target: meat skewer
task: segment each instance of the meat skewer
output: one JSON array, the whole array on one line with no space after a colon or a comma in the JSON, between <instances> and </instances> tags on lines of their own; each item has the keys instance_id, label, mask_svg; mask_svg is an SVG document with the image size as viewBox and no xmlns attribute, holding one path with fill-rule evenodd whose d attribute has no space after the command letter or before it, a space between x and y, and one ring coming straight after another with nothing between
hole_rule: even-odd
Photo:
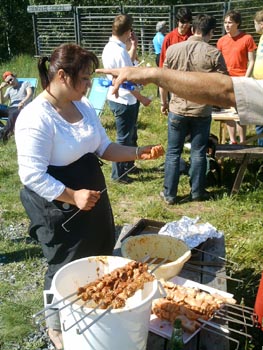
<instances>
[{"instance_id":1,"label":"meat skewer","mask_svg":"<svg viewBox=\"0 0 263 350\"><path fill-rule=\"evenodd\" d=\"M225 262L226 263L230 263L236 266L238 266L238 263L222 257L217 255L218 254L213 254L213 253L202 250L195 247L196 248L192 248L192 250L194 250L198 252L202 252L200 253L205 254L212 256Z\"/></svg>"},{"instance_id":2,"label":"meat skewer","mask_svg":"<svg viewBox=\"0 0 263 350\"><path fill-rule=\"evenodd\" d=\"M35 318L35 323L36 325L40 325L44 320L50 317L67 307L73 304L77 301L81 299L81 297L79 297L75 299L68 304L66 304L59 308L54 310L53 312L46 315L43 318L36 320L36 316L37 317L39 313L33 315L34 320ZM55 303L51 305L44 309L45 312L46 310L54 307L54 305L56 305L62 301L61 299L58 303ZM74 295L76 294L75 292Z\"/></svg>"},{"instance_id":3,"label":"meat skewer","mask_svg":"<svg viewBox=\"0 0 263 350\"><path fill-rule=\"evenodd\" d=\"M82 334L95 323L113 309L124 307L128 298L135 294L136 291L143 288L145 282L154 280L154 276L148 272L148 267L146 263L133 261L120 268L116 269L100 278L95 281L93 281L82 287L78 288L77 294L81 297L82 300L86 302L93 301L98 305L73 324L66 328L64 321L63 330L69 330L92 313L98 309L107 309L92 321L83 329L77 329L77 334Z\"/></svg>"},{"instance_id":4,"label":"meat skewer","mask_svg":"<svg viewBox=\"0 0 263 350\"><path fill-rule=\"evenodd\" d=\"M183 329L191 333L192 333L200 327L200 320L207 321L215 314L216 310L220 309L225 302L232 303L237 302L231 298L225 298L220 295L214 295L198 289L199 288L194 288L186 287L163 281L162 284L167 296L164 298L157 299L153 302L152 311L158 318L170 321L172 324L177 318L181 319Z\"/></svg>"},{"instance_id":5,"label":"meat skewer","mask_svg":"<svg viewBox=\"0 0 263 350\"><path fill-rule=\"evenodd\" d=\"M248 338L252 339L252 336L248 334L229 327L229 326L226 328L222 327L222 326L210 321L206 321L201 319L200 322L206 325L220 330L226 333L229 333L230 331L235 333L240 334L247 337Z\"/></svg>"},{"instance_id":6,"label":"meat skewer","mask_svg":"<svg viewBox=\"0 0 263 350\"><path fill-rule=\"evenodd\" d=\"M148 265L140 262L133 261L120 268L116 269L110 273L78 289L77 295L81 296L83 301L93 300L97 304L101 304L100 308L105 309L111 306L114 308L120 308L125 306L125 300L133 295L138 289L142 289L145 282L151 281L154 279L153 275L148 272Z\"/></svg>"},{"instance_id":7,"label":"meat skewer","mask_svg":"<svg viewBox=\"0 0 263 350\"><path fill-rule=\"evenodd\" d=\"M125 306L126 300L134 294L137 290L142 289L145 283L154 280L155 278L148 270L148 265L145 263L135 261L131 261L123 267L118 268L98 279L87 284L76 291L68 295L62 299L47 306L32 316L36 324L40 324L44 320L63 309L73 304L77 301L81 299L85 302L92 302L96 304L93 308L108 309L111 305L111 308L120 308ZM54 312L37 321L37 317L50 309L55 309ZM77 298L69 303L64 305L60 308L57 308L59 304L71 298L77 295Z\"/></svg>"},{"instance_id":8,"label":"meat skewer","mask_svg":"<svg viewBox=\"0 0 263 350\"><path fill-rule=\"evenodd\" d=\"M43 313L50 309L52 309L56 306L60 304L62 302L76 295L76 292L75 292L73 293L72 293L68 295L62 299L49 305L42 309L38 312L36 313L32 316L34 321L35 321L36 325L37 323L38 325L39 321L36 321L36 318ZM59 312L59 310L58 308L57 311L54 312ZM43 318L45 319L48 317Z\"/></svg>"},{"instance_id":9,"label":"meat skewer","mask_svg":"<svg viewBox=\"0 0 263 350\"><path fill-rule=\"evenodd\" d=\"M101 319L103 317L112 310L113 307L111 306L100 315L90 323L84 328L81 330L77 329L76 331L78 335L82 334L83 333L94 324L100 320L98 319Z\"/></svg>"},{"instance_id":10,"label":"meat skewer","mask_svg":"<svg viewBox=\"0 0 263 350\"><path fill-rule=\"evenodd\" d=\"M254 325L253 324L249 324L243 321L241 321L232 317L225 316L215 313L216 314L212 317L227 321L242 325L248 326L250 327L254 327Z\"/></svg>"},{"instance_id":11,"label":"meat skewer","mask_svg":"<svg viewBox=\"0 0 263 350\"><path fill-rule=\"evenodd\" d=\"M224 336L227 339L231 341L232 341L237 344L236 348L234 349L237 350L239 349L240 342L236 339L226 335L222 333L219 332L221 331L217 331L213 329L205 327L203 327L202 330L209 331L209 332L220 336ZM209 325L204 325L207 326Z\"/></svg>"},{"instance_id":12,"label":"meat skewer","mask_svg":"<svg viewBox=\"0 0 263 350\"><path fill-rule=\"evenodd\" d=\"M199 272L203 274L210 275L216 278L219 278L234 281L239 283L243 283L243 280L237 279L238 278L233 278L230 276L217 275L214 273L210 271L195 266L191 266L191 264L189 263L185 263L183 268L190 271Z\"/></svg>"},{"instance_id":13,"label":"meat skewer","mask_svg":"<svg viewBox=\"0 0 263 350\"><path fill-rule=\"evenodd\" d=\"M240 318L241 318L245 321L251 321L253 323L252 317L250 315L250 317L240 314L236 312L233 312L227 309L226 311L223 307L222 309L219 309L216 313L217 316L222 316L229 317L230 321L232 319L234 320Z\"/></svg>"},{"instance_id":14,"label":"meat skewer","mask_svg":"<svg viewBox=\"0 0 263 350\"><path fill-rule=\"evenodd\" d=\"M74 327L74 326L80 322L89 315L94 312L98 309L99 309L100 305L100 304L95 308L93 309L89 312L85 314L77 321L68 327L66 329L65 321L66 323L65 319L62 325L64 331L67 331Z\"/></svg>"},{"instance_id":15,"label":"meat skewer","mask_svg":"<svg viewBox=\"0 0 263 350\"><path fill-rule=\"evenodd\" d=\"M164 264L165 264L168 259L169 258L165 258L152 269L154 270L151 270L151 274L152 273L158 269L158 268Z\"/></svg>"}]
</instances>

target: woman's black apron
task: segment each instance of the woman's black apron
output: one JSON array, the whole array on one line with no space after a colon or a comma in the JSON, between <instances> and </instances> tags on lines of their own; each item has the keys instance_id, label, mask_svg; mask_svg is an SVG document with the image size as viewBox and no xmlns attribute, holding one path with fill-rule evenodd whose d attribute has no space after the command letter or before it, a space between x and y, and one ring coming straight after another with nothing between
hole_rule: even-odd
<instances>
[{"instance_id":1,"label":"woman's black apron","mask_svg":"<svg viewBox=\"0 0 263 350\"><path fill-rule=\"evenodd\" d=\"M79 209L76 206L61 202L56 200L49 202L26 187L21 191L21 201L31 221L29 229L30 235L38 240L41 244L44 255L48 263L48 268L45 280L45 289L50 289L51 282L54 275L59 268L72 261L84 257L96 255L111 255L112 253L115 241L115 230L113 217L107 191L103 192L100 198L93 209L89 211L81 211L74 216L65 226L66 230L61 225ZM93 153L89 153L67 166L49 166L47 171L50 175L59 180L68 187L75 190L86 189L101 191L106 187L104 176L101 169L101 162Z\"/></svg>"}]
</instances>

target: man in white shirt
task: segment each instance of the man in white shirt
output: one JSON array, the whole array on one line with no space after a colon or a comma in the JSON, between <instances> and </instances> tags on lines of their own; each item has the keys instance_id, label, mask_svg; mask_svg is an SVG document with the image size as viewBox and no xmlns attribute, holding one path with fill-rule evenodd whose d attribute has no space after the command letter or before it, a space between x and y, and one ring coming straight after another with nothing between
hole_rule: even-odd
<instances>
[{"instance_id":1,"label":"man in white shirt","mask_svg":"<svg viewBox=\"0 0 263 350\"><path fill-rule=\"evenodd\" d=\"M115 117L117 133L116 142L123 145L134 146L133 142L136 131L136 125L138 113L137 98L144 105L148 105L151 101L146 97L142 96L138 91L131 91L120 87L118 98L112 94L112 87L109 87L108 100L110 108ZM102 53L102 60L104 68L118 68L128 66L134 66L126 48L126 43L131 36L133 19L130 15L122 14L115 17L112 26L112 34ZM130 163L122 162L113 163L112 164L112 179L127 184L133 180L126 175L122 176L130 167ZM112 79L110 75L108 79Z\"/></svg>"}]
</instances>

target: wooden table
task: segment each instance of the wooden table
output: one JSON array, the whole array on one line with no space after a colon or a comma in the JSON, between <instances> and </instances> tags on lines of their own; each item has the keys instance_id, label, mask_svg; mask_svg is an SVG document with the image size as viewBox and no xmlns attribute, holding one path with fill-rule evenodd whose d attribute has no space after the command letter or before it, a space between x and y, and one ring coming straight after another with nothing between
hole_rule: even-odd
<instances>
[{"instance_id":1,"label":"wooden table","mask_svg":"<svg viewBox=\"0 0 263 350\"><path fill-rule=\"evenodd\" d=\"M213 111L212 114L212 120L221 122L220 123L219 136L219 143L221 144L225 144L226 140L226 135L227 131L226 122L229 121L239 121L239 117L234 108L229 108L231 109L223 109L219 111Z\"/></svg>"},{"instance_id":2,"label":"wooden table","mask_svg":"<svg viewBox=\"0 0 263 350\"><path fill-rule=\"evenodd\" d=\"M247 168L249 162L258 159L263 159L263 147L258 147L247 145L241 145L243 144L235 145L219 144L216 148L216 152L215 154L216 158L221 160L221 164L224 158L229 158L237 160L240 164L231 190L231 195L237 194L239 190L243 180L245 172Z\"/></svg>"},{"instance_id":3,"label":"wooden table","mask_svg":"<svg viewBox=\"0 0 263 350\"><path fill-rule=\"evenodd\" d=\"M234 120L235 121L239 121L239 117L234 108L224 109L217 112L215 110L212 114L212 120L220 122L219 143L216 147L215 157L223 164L224 158L228 158L233 159L240 163L231 191L231 195L237 194L239 190L242 183L247 166L249 162L258 159L263 159L263 147L257 147L248 144L255 142L259 138L263 137L263 133L253 136L249 138L244 142L237 145L233 145L225 144L226 140L226 121Z\"/></svg>"},{"instance_id":4,"label":"wooden table","mask_svg":"<svg viewBox=\"0 0 263 350\"><path fill-rule=\"evenodd\" d=\"M225 270L220 263L221 261L216 257L225 257L225 248L224 237L220 239L210 239L203 243L199 248L209 253L213 253L213 256L196 250L192 250L192 256L181 272L179 276L200 283L205 284L214 288L226 291L227 287L225 276ZM184 346L184 350L196 350L200 349L205 350L229 350L229 343L226 338L212 333L204 329L200 332ZM148 341L146 350L165 350L167 345L167 339L159 336L149 331ZM142 229L145 220L145 229L140 233L157 233L164 223L156 222L143 219L138 222ZM125 225L123 228L116 244L114 254L117 255L121 255L120 248L123 237L136 228L134 225ZM196 264L201 262L205 263L197 267ZM192 267L196 268L201 271L193 271ZM205 272L203 272L208 270L209 274Z\"/></svg>"}]
</instances>

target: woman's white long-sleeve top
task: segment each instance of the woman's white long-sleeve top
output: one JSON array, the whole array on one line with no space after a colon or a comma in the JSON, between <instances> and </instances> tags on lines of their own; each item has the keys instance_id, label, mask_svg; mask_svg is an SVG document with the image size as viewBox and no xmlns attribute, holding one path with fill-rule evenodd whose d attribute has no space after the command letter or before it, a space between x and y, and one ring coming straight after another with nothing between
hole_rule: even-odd
<instances>
[{"instance_id":1,"label":"woman's white long-sleeve top","mask_svg":"<svg viewBox=\"0 0 263 350\"><path fill-rule=\"evenodd\" d=\"M40 95L21 111L17 119L15 126L15 138L17 149L19 172L20 179L23 184L35 192L49 201L51 201L61 195L65 188L65 185L47 173L48 165L61 166L69 165L80 158L87 153L95 153L99 156L103 156L102 155L111 142L99 120L94 109L89 103L87 98L83 97L81 101L75 101L73 102L84 118L76 123L72 124L68 122L58 114L54 107L45 99Z\"/></svg>"}]
</instances>

